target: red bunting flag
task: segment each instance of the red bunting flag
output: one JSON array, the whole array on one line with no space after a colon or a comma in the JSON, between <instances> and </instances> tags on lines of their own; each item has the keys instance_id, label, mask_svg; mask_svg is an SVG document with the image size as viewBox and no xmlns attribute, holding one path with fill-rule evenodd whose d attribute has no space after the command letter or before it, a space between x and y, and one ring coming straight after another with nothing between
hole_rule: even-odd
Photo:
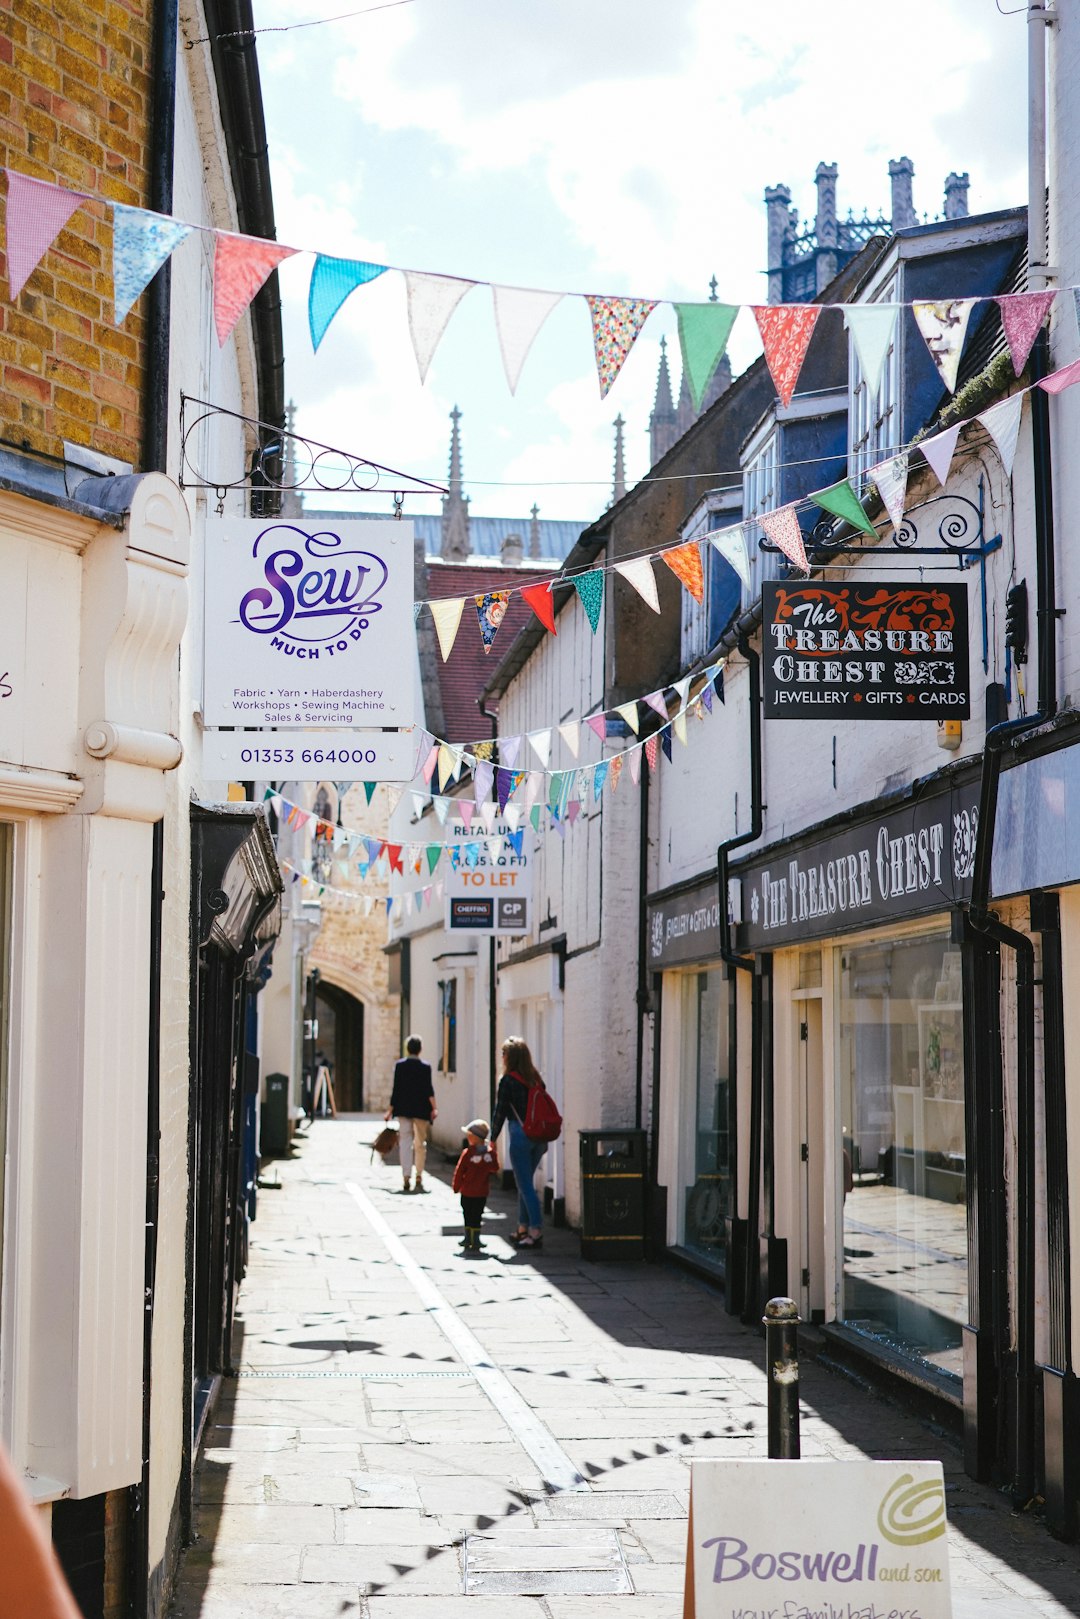
<instances>
[{"instance_id":1,"label":"red bunting flag","mask_svg":"<svg viewBox=\"0 0 1080 1619\"><path fill-rule=\"evenodd\" d=\"M213 278L214 319L219 345L223 347L234 327L277 265L298 250L260 239L220 231L215 233L215 252Z\"/></svg>"},{"instance_id":2,"label":"red bunting flag","mask_svg":"<svg viewBox=\"0 0 1080 1619\"><path fill-rule=\"evenodd\" d=\"M645 750L648 760L650 771L655 772L658 760L658 737L655 733L647 739L645 743Z\"/></svg>"},{"instance_id":3,"label":"red bunting flag","mask_svg":"<svg viewBox=\"0 0 1080 1619\"><path fill-rule=\"evenodd\" d=\"M668 549L660 553L662 559L690 593L699 603L704 599L704 581L699 541L691 541L682 545Z\"/></svg>"},{"instance_id":4,"label":"red bunting flag","mask_svg":"<svg viewBox=\"0 0 1080 1619\"><path fill-rule=\"evenodd\" d=\"M403 874L403 856L402 846L386 842L383 847L388 857L391 871Z\"/></svg>"},{"instance_id":5,"label":"red bunting flag","mask_svg":"<svg viewBox=\"0 0 1080 1619\"><path fill-rule=\"evenodd\" d=\"M554 606L550 583L537 583L521 589L521 595L544 626L553 634L557 634L554 617Z\"/></svg>"},{"instance_id":6,"label":"red bunting flag","mask_svg":"<svg viewBox=\"0 0 1080 1619\"><path fill-rule=\"evenodd\" d=\"M766 362L781 402L786 407L790 404L804 359L821 309L819 305L800 304L796 305L752 306L763 344Z\"/></svg>"}]
</instances>

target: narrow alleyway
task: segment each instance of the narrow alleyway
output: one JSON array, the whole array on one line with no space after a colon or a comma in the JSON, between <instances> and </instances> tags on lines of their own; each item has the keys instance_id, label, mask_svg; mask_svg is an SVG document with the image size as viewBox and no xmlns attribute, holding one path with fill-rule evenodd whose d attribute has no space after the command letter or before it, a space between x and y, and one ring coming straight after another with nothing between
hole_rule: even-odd
<instances>
[{"instance_id":1,"label":"narrow alleyway","mask_svg":"<svg viewBox=\"0 0 1080 1619\"><path fill-rule=\"evenodd\" d=\"M242 1291L237 1366L211 1419L196 1488L198 1541L183 1558L172 1619L484 1619L676 1619L680 1615L690 1462L692 1457L765 1455L763 1342L725 1315L722 1298L671 1268L585 1263L572 1233L548 1231L543 1252L525 1258L502 1239L512 1202L500 1193L488 1208L483 1256L461 1256L458 1203L438 1162L429 1196L401 1196L399 1171L369 1161L373 1123L354 1118L318 1123L278 1171L282 1189L261 1192L249 1274ZM954 1610L960 1619L1049 1619L1080 1612L1080 1550L1055 1543L1037 1520L1012 1515L1007 1499L966 1480L957 1447L914 1419L813 1364L804 1364L803 1456L942 1458L950 1504Z\"/></svg>"}]
</instances>

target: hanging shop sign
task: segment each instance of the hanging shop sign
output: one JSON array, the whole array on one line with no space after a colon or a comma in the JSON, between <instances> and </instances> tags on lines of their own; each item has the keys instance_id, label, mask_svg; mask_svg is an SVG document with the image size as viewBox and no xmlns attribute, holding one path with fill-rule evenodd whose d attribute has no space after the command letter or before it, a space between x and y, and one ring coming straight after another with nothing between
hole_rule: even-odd
<instances>
[{"instance_id":1,"label":"hanging shop sign","mask_svg":"<svg viewBox=\"0 0 1080 1619\"><path fill-rule=\"evenodd\" d=\"M219 519L206 522L205 561L203 718L206 726L285 728L311 725L337 729L409 726L414 720L413 530L407 521Z\"/></svg>"},{"instance_id":2,"label":"hanging shop sign","mask_svg":"<svg viewBox=\"0 0 1080 1619\"><path fill-rule=\"evenodd\" d=\"M471 841L464 823L450 825L455 836L465 838L455 849L456 859L445 874L446 924L448 931L514 935L528 932L531 924L532 896L532 872L522 835L507 823L496 821L490 833Z\"/></svg>"},{"instance_id":3,"label":"hanging shop sign","mask_svg":"<svg viewBox=\"0 0 1080 1619\"><path fill-rule=\"evenodd\" d=\"M896 807L853 826L784 846L731 869L734 877L729 899L738 947L745 950L771 949L946 909L970 896L978 823L978 782L973 782L925 797L910 797Z\"/></svg>"},{"instance_id":4,"label":"hanging shop sign","mask_svg":"<svg viewBox=\"0 0 1080 1619\"><path fill-rule=\"evenodd\" d=\"M1002 772L999 783L992 867L991 892L995 897L1080 882L1080 746L1073 744L1040 756L1026 758Z\"/></svg>"},{"instance_id":5,"label":"hanging shop sign","mask_svg":"<svg viewBox=\"0 0 1080 1619\"><path fill-rule=\"evenodd\" d=\"M762 586L764 714L766 718L871 719L967 719L970 713L966 584L899 586L892 582L796 583L769 581Z\"/></svg>"},{"instance_id":6,"label":"hanging shop sign","mask_svg":"<svg viewBox=\"0 0 1080 1619\"><path fill-rule=\"evenodd\" d=\"M647 908L648 946L648 963L650 971L663 971L677 966L718 960L720 953L720 914L717 882L715 876L705 882L672 894L657 897L649 902Z\"/></svg>"},{"instance_id":7,"label":"hanging shop sign","mask_svg":"<svg viewBox=\"0 0 1080 1619\"><path fill-rule=\"evenodd\" d=\"M685 1619L746 1619L773 1616L783 1619L952 1619L943 1467L940 1462L916 1461L723 1460L692 1462L684 1609Z\"/></svg>"}]
</instances>

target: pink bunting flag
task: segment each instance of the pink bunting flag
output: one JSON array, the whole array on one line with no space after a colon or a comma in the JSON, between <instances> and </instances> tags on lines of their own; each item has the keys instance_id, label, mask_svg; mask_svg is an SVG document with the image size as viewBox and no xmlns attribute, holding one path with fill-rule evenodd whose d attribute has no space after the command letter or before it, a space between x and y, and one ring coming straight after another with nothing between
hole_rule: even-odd
<instances>
[{"instance_id":1,"label":"pink bunting flag","mask_svg":"<svg viewBox=\"0 0 1080 1619\"><path fill-rule=\"evenodd\" d=\"M647 739L645 743L645 751L648 761L650 770L655 773L658 761L659 737L654 734Z\"/></svg>"},{"instance_id":2,"label":"pink bunting flag","mask_svg":"<svg viewBox=\"0 0 1080 1619\"><path fill-rule=\"evenodd\" d=\"M790 305L752 306L762 340L767 365L781 402L786 407L790 404L808 347L822 307L811 304Z\"/></svg>"},{"instance_id":3,"label":"pink bunting flag","mask_svg":"<svg viewBox=\"0 0 1080 1619\"><path fill-rule=\"evenodd\" d=\"M634 786L638 785L640 780L642 756L642 748L636 747L629 753L629 767L631 779Z\"/></svg>"},{"instance_id":4,"label":"pink bunting flag","mask_svg":"<svg viewBox=\"0 0 1080 1619\"><path fill-rule=\"evenodd\" d=\"M644 702L666 721L668 714L667 704L662 691L656 691L643 697Z\"/></svg>"},{"instance_id":5,"label":"pink bunting flag","mask_svg":"<svg viewBox=\"0 0 1080 1619\"><path fill-rule=\"evenodd\" d=\"M586 722L596 735L601 742L606 741L607 727L606 715L602 713L587 717Z\"/></svg>"},{"instance_id":6,"label":"pink bunting flag","mask_svg":"<svg viewBox=\"0 0 1080 1619\"><path fill-rule=\"evenodd\" d=\"M215 235L215 250L213 276L213 305L214 319L219 345L223 347L235 326L277 265L295 253L296 249L272 242L218 230Z\"/></svg>"},{"instance_id":7,"label":"pink bunting flag","mask_svg":"<svg viewBox=\"0 0 1080 1619\"><path fill-rule=\"evenodd\" d=\"M1038 385L1044 391L1052 395L1057 395L1080 381L1080 358L1066 366L1057 370L1041 380Z\"/></svg>"},{"instance_id":8,"label":"pink bunting flag","mask_svg":"<svg viewBox=\"0 0 1080 1619\"><path fill-rule=\"evenodd\" d=\"M595 356L602 398L607 396L648 316L656 306L656 301L630 298L588 296L586 300L589 307L592 322Z\"/></svg>"},{"instance_id":9,"label":"pink bunting flag","mask_svg":"<svg viewBox=\"0 0 1080 1619\"><path fill-rule=\"evenodd\" d=\"M75 193L7 169L6 246L8 274L11 300L15 300L48 249L86 198L80 193Z\"/></svg>"},{"instance_id":10,"label":"pink bunting flag","mask_svg":"<svg viewBox=\"0 0 1080 1619\"><path fill-rule=\"evenodd\" d=\"M1024 293L1000 295L995 300L1001 313L1002 326L1010 351L1016 376L1020 376L1025 366L1036 337L1045 320L1056 295L1054 289Z\"/></svg>"},{"instance_id":11,"label":"pink bunting flag","mask_svg":"<svg viewBox=\"0 0 1080 1619\"><path fill-rule=\"evenodd\" d=\"M768 539L774 544L802 571L809 574L810 568L803 538L794 505L788 505L774 512L759 514L758 519Z\"/></svg>"}]
</instances>

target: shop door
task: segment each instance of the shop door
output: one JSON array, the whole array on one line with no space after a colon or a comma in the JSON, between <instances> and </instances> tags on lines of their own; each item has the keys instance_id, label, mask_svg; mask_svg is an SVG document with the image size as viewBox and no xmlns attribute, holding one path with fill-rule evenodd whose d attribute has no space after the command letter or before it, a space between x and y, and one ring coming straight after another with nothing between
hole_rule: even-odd
<instances>
[{"instance_id":1,"label":"shop door","mask_svg":"<svg viewBox=\"0 0 1080 1619\"><path fill-rule=\"evenodd\" d=\"M800 1135L800 1212L802 1224L800 1310L805 1319L823 1320L825 1303L825 1154L822 1024L822 998L818 993L795 999L797 1060L799 1073Z\"/></svg>"}]
</instances>

